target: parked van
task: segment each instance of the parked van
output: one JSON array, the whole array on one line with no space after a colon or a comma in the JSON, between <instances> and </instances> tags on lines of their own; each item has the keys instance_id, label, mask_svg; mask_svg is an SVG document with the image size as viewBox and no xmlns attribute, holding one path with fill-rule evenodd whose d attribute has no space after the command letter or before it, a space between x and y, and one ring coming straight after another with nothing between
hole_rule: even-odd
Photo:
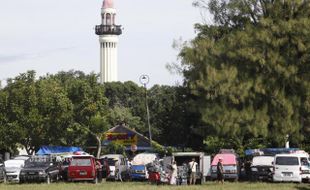
<instances>
[{"instance_id":1,"label":"parked van","mask_svg":"<svg viewBox=\"0 0 310 190\"><path fill-rule=\"evenodd\" d=\"M97 173L96 162L95 157L90 155L74 155L68 167L68 180L71 181L92 181L93 183L97 183L98 181Z\"/></svg>"},{"instance_id":2,"label":"parked van","mask_svg":"<svg viewBox=\"0 0 310 190\"><path fill-rule=\"evenodd\" d=\"M106 159L108 163L109 167L109 174L107 177L107 179L118 180L120 180L118 176L116 176L116 170L115 163L118 162L119 166L119 172L121 173L122 179L127 177L128 171L128 166L126 158L123 155L119 154L107 154L109 155L104 155L99 158L102 159Z\"/></svg>"},{"instance_id":3,"label":"parked van","mask_svg":"<svg viewBox=\"0 0 310 190\"><path fill-rule=\"evenodd\" d=\"M274 160L274 168L273 181L278 182L301 182L302 180L302 172L301 161L300 161L302 156L299 154L276 154Z\"/></svg>"},{"instance_id":4,"label":"parked van","mask_svg":"<svg viewBox=\"0 0 310 190\"><path fill-rule=\"evenodd\" d=\"M251 179L254 180L272 180L273 164L274 160L274 156L256 156L254 157L253 157L251 166Z\"/></svg>"},{"instance_id":5,"label":"parked van","mask_svg":"<svg viewBox=\"0 0 310 190\"><path fill-rule=\"evenodd\" d=\"M217 154L214 158L211 164L211 179L217 179L217 165L219 161L220 157L221 158L223 162L222 161L224 172L224 176L223 174L224 179L227 179L236 181L239 179L240 169L239 164L238 157L236 154L230 153L220 153L222 154Z\"/></svg>"}]
</instances>

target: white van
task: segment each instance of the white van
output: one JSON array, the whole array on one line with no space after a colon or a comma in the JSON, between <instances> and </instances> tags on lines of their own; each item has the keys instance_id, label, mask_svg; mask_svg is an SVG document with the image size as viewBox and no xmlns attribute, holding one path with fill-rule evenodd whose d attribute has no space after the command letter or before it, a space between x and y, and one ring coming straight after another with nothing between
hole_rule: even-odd
<instances>
[{"instance_id":1,"label":"white van","mask_svg":"<svg viewBox=\"0 0 310 190\"><path fill-rule=\"evenodd\" d=\"M120 173L121 171L122 178L126 177L126 176L128 172L128 167L126 158L123 155L119 154L107 154L109 155L104 155L99 158L102 159L107 159L110 172L108 177L107 175L107 179L120 180L116 175L115 169L116 171L115 165L116 161L118 162L119 166Z\"/></svg>"},{"instance_id":2,"label":"white van","mask_svg":"<svg viewBox=\"0 0 310 190\"><path fill-rule=\"evenodd\" d=\"M276 182L302 182L302 175L301 158L305 155L301 154L277 154L276 156L275 154L274 165L273 163L274 167L273 181Z\"/></svg>"},{"instance_id":3,"label":"white van","mask_svg":"<svg viewBox=\"0 0 310 190\"><path fill-rule=\"evenodd\" d=\"M301 152L303 153L297 153L299 156L301 168L300 170L301 170L302 181L305 182L309 182L310 180L310 167L309 154L305 152Z\"/></svg>"}]
</instances>

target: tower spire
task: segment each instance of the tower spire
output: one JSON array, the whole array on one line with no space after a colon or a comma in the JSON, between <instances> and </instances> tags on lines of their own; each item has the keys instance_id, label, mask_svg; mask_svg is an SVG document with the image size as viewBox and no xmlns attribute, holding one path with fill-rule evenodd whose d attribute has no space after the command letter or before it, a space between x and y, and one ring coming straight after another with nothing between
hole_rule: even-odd
<instances>
[{"instance_id":1,"label":"tower spire","mask_svg":"<svg viewBox=\"0 0 310 190\"><path fill-rule=\"evenodd\" d=\"M100 49L100 82L103 83L108 82L117 81L117 52L118 36L122 34L121 25L115 25L116 15L116 9L114 8L114 4L113 0L104 0L102 6L101 12L101 16L102 20L101 25L97 25L95 29L95 34L99 35Z\"/></svg>"}]
</instances>

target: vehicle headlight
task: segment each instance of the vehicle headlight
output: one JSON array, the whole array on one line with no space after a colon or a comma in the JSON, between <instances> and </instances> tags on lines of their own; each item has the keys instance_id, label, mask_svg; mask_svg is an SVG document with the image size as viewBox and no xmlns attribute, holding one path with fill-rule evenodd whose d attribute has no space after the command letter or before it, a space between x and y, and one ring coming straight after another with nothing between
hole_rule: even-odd
<instances>
[{"instance_id":1,"label":"vehicle headlight","mask_svg":"<svg viewBox=\"0 0 310 190\"><path fill-rule=\"evenodd\" d=\"M39 174L40 175L44 175L46 173L43 171L39 171L38 175Z\"/></svg>"},{"instance_id":2,"label":"vehicle headlight","mask_svg":"<svg viewBox=\"0 0 310 190\"><path fill-rule=\"evenodd\" d=\"M251 168L251 171L256 172L259 170L256 168Z\"/></svg>"}]
</instances>

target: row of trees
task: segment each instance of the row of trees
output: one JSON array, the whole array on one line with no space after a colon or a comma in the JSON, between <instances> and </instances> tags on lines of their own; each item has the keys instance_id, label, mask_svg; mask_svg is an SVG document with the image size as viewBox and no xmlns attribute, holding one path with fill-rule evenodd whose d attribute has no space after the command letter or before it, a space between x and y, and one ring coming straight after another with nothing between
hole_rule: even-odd
<instances>
[{"instance_id":1,"label":"row of trees","mask_svg":"<svg viewBox=\"0 0 310 190\"><path fill-rule=\"evenodd\" d=\"M7 150L15 150L17 145L23 146L30 155L37 150L42 145L56 145L75 146L100 145L103 133L114 126L122 124L126 125L148 136L148 130L145 120L146 116L145 103L145 89L132 82L119 83L119 82L99 84L97 75L93 74L87 75L79 71L60 72L54 75L49 75L41 77L37 79L34 71L29 71L7 81L7 85L0 90L0 149ZM151 115L152 131L154 135L154 139L164 145L182 146L186 146L190 138L190 129L188 124L191 123L191 116L187 114L185 97L186 97L183 87L156 86L147 90ZM174 135L177 132L183 136ZM194 141L193 143L199 144L198 141Z\"/></svg>"}]
</instances>

